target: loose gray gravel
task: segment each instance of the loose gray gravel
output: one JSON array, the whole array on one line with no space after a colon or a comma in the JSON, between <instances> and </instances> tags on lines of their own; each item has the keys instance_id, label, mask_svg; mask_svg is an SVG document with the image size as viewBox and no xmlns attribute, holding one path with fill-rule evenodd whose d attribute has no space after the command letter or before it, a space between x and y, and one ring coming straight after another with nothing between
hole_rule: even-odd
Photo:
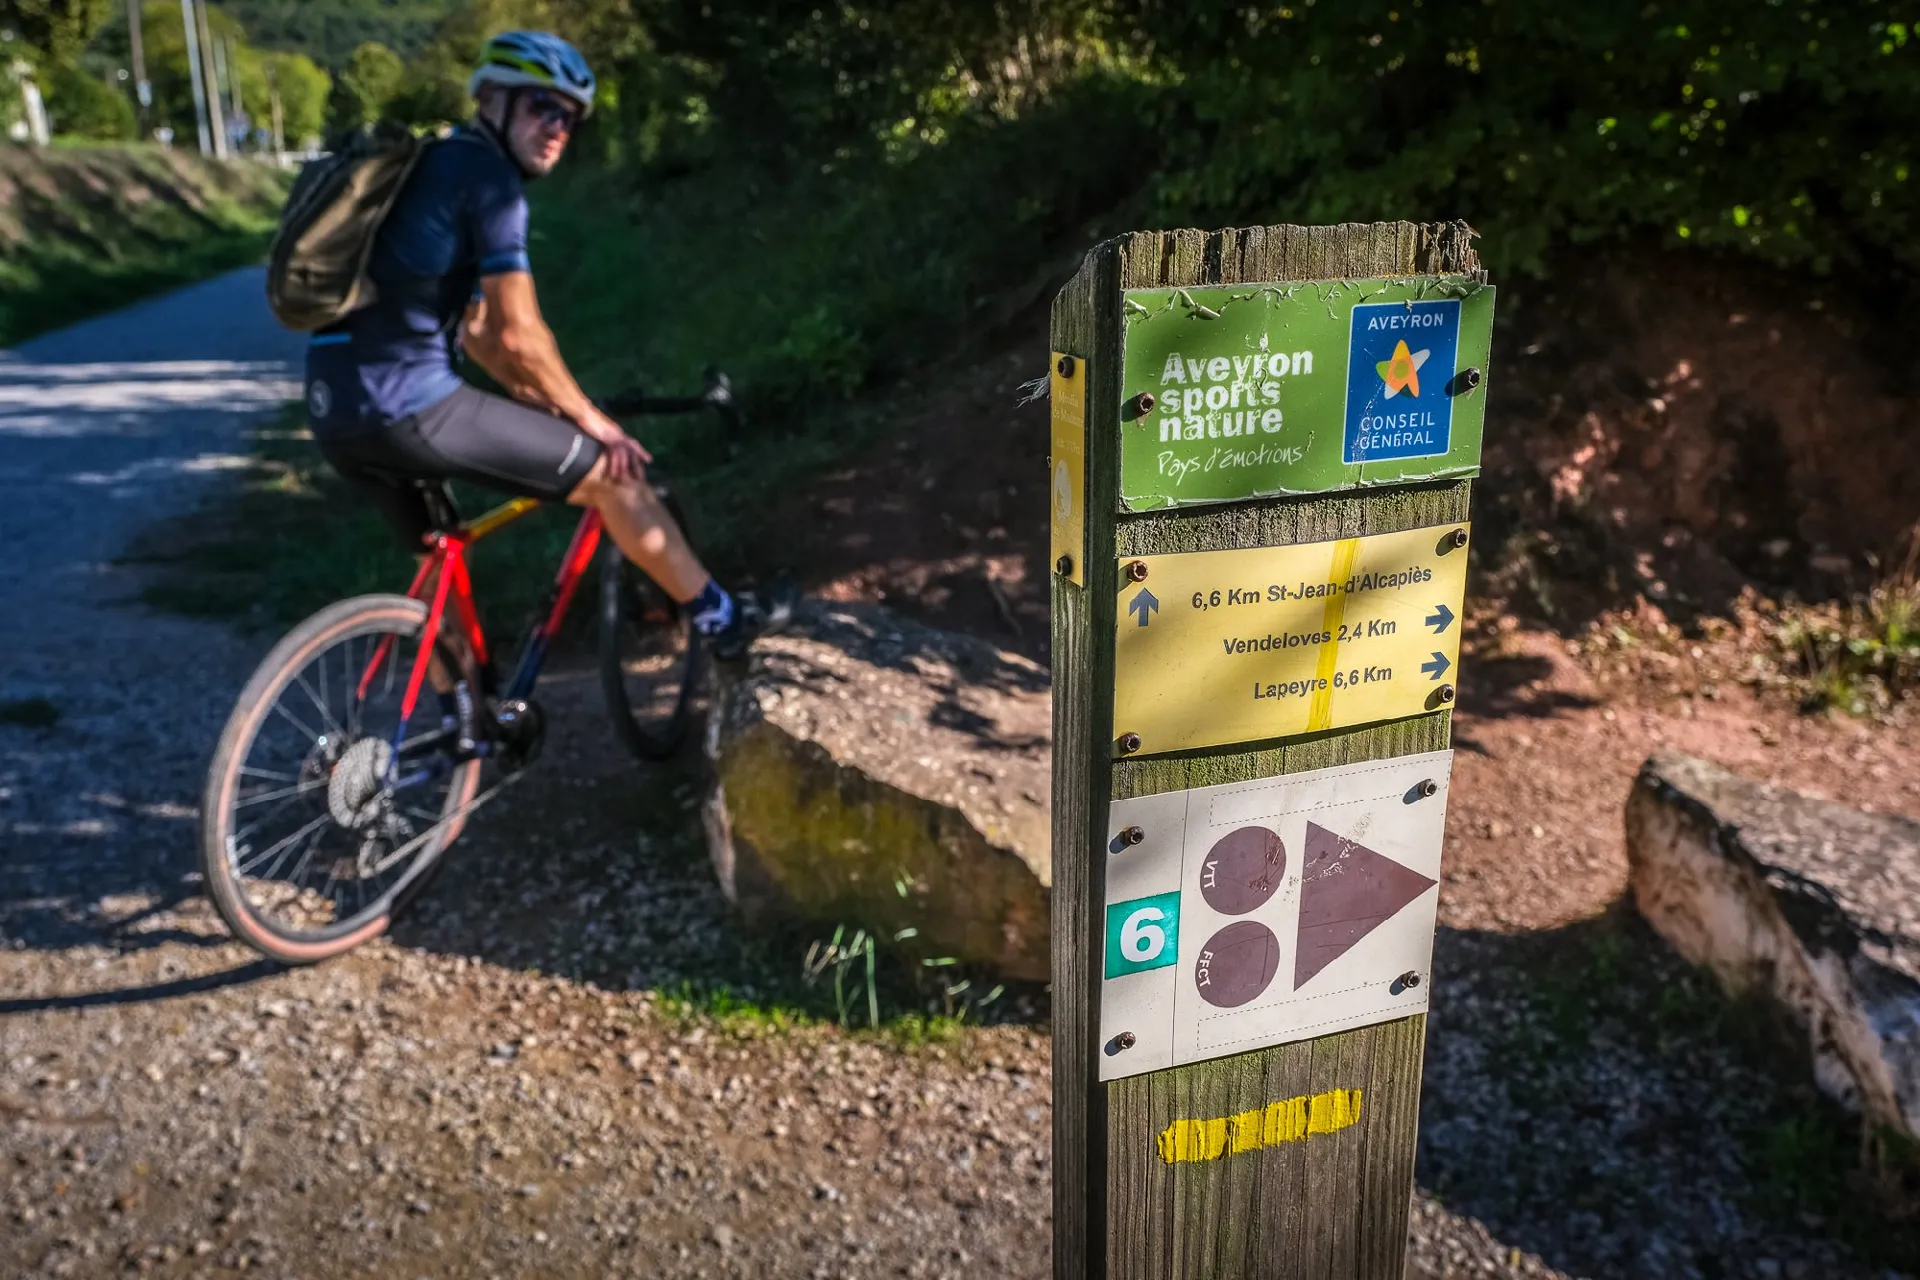
<instances>
[{"instance_id":1,"label":"loose gray gravel","mask_svg":"<svg viewBox=\"0 0 1920 1280\"><path fill-rule=\"evenodd\" d=\"M545 695L554 724L549 755L463 842L454 866L392 938L317 970L275 971L227 940L197 895L192 848L200 774L230 700L269 638L153 614L137 606L138 573L115 565L154 520L189 510L243 450L246 423L291 394L299 342L271 326L250 271L0 354L0 536L12 554L0 591L0 701L45 697L62 715L50 730L0 725L0 1275L200 1275L238 1268L278 1276L1041 1276L1048 1273L1050 1095L1045 1024L1037 1016L928 1045L690 1012L671 998L682 982L734 975L748 997L767 970L767 944L735 929L702 861L688 777L629 766L600 722L590 674L563 671ZM1409 1276L1873 1277L1812 1225L1760 1223L1738 1199L1739 1160L1713 1149L1716 1097L1769 1087L1697 1029L1667 1058L1627 1033L1621 1009L1591 1010L1594 1030L1577 1053L1521 1053L1539 1019L1567 1031L1524 992L1534 957L1508 939L1448 930L1438 966L1458 979L1437 995Z\"/></svg>"}]
</instances>

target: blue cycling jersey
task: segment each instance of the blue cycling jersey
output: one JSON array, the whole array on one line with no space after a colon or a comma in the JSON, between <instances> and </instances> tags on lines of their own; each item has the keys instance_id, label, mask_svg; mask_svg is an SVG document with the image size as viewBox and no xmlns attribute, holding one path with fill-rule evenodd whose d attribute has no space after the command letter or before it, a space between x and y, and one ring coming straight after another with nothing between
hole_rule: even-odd
<instances>
[{"instance_id":1,"label":"blue cycling jersey","mask_svg":"<svg viewBox=\"0 0 1920 1280\"><path fill-rule=\"evenodd\" d=\"M521 172L488 133L469 125L428 146L376 236L368 273L377 293L376 301L314 336L306 359L309 420L318 439L343 438L374 431L438 404L463 384L456 371L460 320L477 293L480 277L529 270L527 247L528 214Z\"/></svg>"}]
</instances>

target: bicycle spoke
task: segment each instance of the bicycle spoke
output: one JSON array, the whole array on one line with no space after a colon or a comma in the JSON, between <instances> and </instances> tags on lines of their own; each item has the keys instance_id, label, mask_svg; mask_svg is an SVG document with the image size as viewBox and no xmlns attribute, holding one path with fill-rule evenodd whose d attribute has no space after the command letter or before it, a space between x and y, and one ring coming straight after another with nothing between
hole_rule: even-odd
<instances>
[{"instance_id":1,"label":"bicycle spoke","mask_svg":"<svg viewBox=\"0 0 1920 1280\"><path fill-rule=\"evenodd\" d=\"M270 800L291 796L297 796L328 785L326 778L305 782L295 786L253 796L235 802L234 808L238 809Z\"/></svg>"},{"instance_id":2,"label":"bicycle spoke","mask_svg":"<svg viewBox=\"0 0 1920 1280\"><path fill-rule=\"evenodd\" d=\"M236 876L245 876L247 865L255 865L317 828L332 820L330 814L323 814L304 825L290 836L285 837L261 853L255 855L246 862L235 865Z\"/></svg>"},{"instance_id":3,"label":"bicycle spoke","mask_svg":"<svg viewBox=\"0 0 1920 1280\"><path fill-rule=\"evenodd\" d=\"M244 764L238 771L241 776L250 776L272 781L293 783L298 781L298 775L281 773Z\"/></svg>"},{"instance_id":4,"label":"bicycle spoke","mask_svg":"<svg viewBox=\"0 0 1920 1280\"><path fill-rule=\"evenodd\" d=\"M311 729L285 709L277 697L272 707L273 711L279 714L300 731L308 742L317 741L322 735Z\"/></svg>"},{"instance_id":5,"label":"bicycle spoke","mask_svg":"<svg viewBox=\"0 0 1920 1280\"><path fill-rule=\"evenodd\" d=\"M275 808L231 836L232 840L237 843L272 821L294 804L294 797L282 801Z\"/></svg>"},{"instance_id":6,"label":"bicycle spoke","mask_svg":"<svg viewBox=\"0 0 1920 1280\"><path fill-rule=\"evenodd\" d=\"M278 872L292 852L292 846L280 856L266 874L256 877L261 880L274 881L278 880ZM325 824L315 824L316 828L311 837L303 847L309 850L318 846L325 836Z\"/></svg>"},{"instance_id":7,"label":"bicycle spoke","mask_svg":"<svg viewBox=\"0 0 1920 1280\"><path fill-rule=\"evenodd\" d=\"M296 682L321 713L325 725L330 733L344 732L323 700L308 683L303 672L295 676Z\"/></svg>"}]
</instances>

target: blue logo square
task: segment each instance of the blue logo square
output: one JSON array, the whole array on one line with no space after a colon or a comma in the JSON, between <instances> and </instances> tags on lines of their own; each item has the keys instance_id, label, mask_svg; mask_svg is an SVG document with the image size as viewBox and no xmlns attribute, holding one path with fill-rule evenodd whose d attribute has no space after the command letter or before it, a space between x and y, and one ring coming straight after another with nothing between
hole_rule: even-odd
<instances>
[{"instance_id":1,"label":"blue logo square","mask_svg":"<svg viewBox=\"0 0 1920 1280\"><path fill-rule=\"evenodd\" d=\"M1452 397L1461 322L1461 302L1455 299L1429 301L1359 304L1352 311L1344 435L1343 460L1346 464L1446 455L1451 449Z\"/></svg>"}]
</instances>

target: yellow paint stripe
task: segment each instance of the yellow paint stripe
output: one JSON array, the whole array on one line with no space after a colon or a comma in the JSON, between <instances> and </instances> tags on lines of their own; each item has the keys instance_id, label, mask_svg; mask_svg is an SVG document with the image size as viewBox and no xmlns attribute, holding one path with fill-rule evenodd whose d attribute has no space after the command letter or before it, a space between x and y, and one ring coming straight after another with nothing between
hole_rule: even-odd
<instances>
[{"instance_id":1,"label":"yellow paint stripe","mask_svg":"<svg viewBox=\"0 0 1920 1280\"><path fill-rule=\"evenodd\" d=\"M529 498L516 498L483 514L467 524L466 531L471 538L478 539L541 505L537 500Z\"/></svg>"},{"instance_id":2,"label":"yellow paint stripe","mask_svg":"<svg viewBox=\"0 0 1920 1280\"><path fill-rule=\"evenodd\" d=\"M1332 679L1338 666L1338 633L1344 618L1346 594L1343 590L1328 596L1323 615L1323 630L1329 638L1320 646L1317 657L1316 678L1319 684L1311 701L1307 727L1309 733L1331 728ZM1336 544L1332 562L1330 582L1342 585L1351 575L1360 547L1360 538L1342 540Z\"/></svg>"},{"instance_id":3,"label":"yellow paint stripe","mask_svg":"<svg viewBox=\"0 0 1920 1280\"><path fill-rule=\"evenodd\" d=\"M1159 1156L1165 1164L1198 1163L1299 1141L1314 1135L1331 1134L1357 1124L1361 1118L1362 1090L1336 1090L1272 1102L1267 1107L1220 1118L1175 1120L1157 1138Z\"/></svg>"}]
</instances>

